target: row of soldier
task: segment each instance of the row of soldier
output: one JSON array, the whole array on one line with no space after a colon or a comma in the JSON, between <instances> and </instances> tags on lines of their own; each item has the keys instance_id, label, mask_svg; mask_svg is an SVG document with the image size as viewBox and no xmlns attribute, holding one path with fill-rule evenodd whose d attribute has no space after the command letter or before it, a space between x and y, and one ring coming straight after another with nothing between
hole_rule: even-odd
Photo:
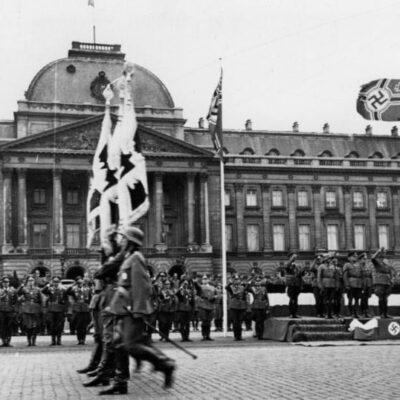
<instances>
[{"instance_id":1,"label":"row of soldier","mask_svg":"<svg viewBox=\"0 0 400 400\"><path fill-rule=\"evenodd\" d=\"M385 256L385 249L381 248L374 253L369 260L366 252L349 251L346 261L339 260L336 253L321 253L317 255L311 266L307 268L300 266L297 262L297 253L289 253L289 260L280 271L284 279L289 299L289 311L292 318L298 318L298 298L303 286L305 273L309 275L314 296L316 313L319 317L332 318L340 318L344 293L347 298L348 315L355 318L362 316L369 319L369 300L374 293L379 301L379 314L381 318L391 318L388 314L388 298L391 292L395 277L395 271Z\"/></svg>"}]
</instances>

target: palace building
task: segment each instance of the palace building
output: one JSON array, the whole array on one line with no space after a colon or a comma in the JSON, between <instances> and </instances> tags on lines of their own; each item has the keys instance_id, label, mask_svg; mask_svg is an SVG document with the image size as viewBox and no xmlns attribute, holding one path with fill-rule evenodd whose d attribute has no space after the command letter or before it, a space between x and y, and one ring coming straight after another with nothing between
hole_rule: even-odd
<instances>
[{"instance_id":1,"label":"palace building","mask_svg":"<svg viewBox=\"0 0 400 400\"><path fill-rule=\"evenodd\" d=\"M296 122L291 131L253 130L249 119L242 130L224 130L224 144L226 152L225 175L226 237L228 269L248 275L254 267L272 275L279 264L287 259L287 251L298 250L301 262L311 262L317 249L334 250L344 254L350 249L373 251L383 246L396 269L400 272L400 140L396 126L388 135L373 135L370 127L360 134L333 134L326 123L320 132L301 132ZM36 269L69 278L96 270L100 261L98 246L86 249L86 204L93 156L99 136L104 109L103 88L121 75L125 58L119 46L73 42L66 58L51 62L42 68L32 80L11 121L0 121L0 211L2 219L0 226L0 275L17 272L20 277ZM145 233L144 253L153 271L221 273L220 195L219 160L214 151L209 133L202 118L196 128L186 128L183 110L176 107L170 93L157 76L139 65L135 65L134 96L140 141L146 159L151 207L149 213L139 222ZM118 99L113 99L112 112L116 112Z\"/></svg>"}]
</instances>

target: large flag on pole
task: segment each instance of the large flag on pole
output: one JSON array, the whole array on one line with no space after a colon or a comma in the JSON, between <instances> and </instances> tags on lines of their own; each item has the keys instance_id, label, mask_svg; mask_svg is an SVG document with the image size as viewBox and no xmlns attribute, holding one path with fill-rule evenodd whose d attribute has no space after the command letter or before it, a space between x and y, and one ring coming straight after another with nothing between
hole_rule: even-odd
<instances>
[{"instance_id":1,"label":"large flag on pole","mask_svg":"<svg viewBox=\"0 0 400 400\"><path fill-rule=\"evenodd\" d=\"M357 111L366 119L371 120L394 121L400 121L400 79L379 79L366 84L361 87L357 101Z\"/></svg>"},{"instance_id":2,"label":"large flag on pole","mask_svg":"<svg viewBox=\"0 0 400 400\"><path fill-rule=\"evenodd\" d=\"M91 246L96 235L100 230L100 204L102 195L106 189L116 184L115 171L110 171L107 160L108 156L108 146L112 136L112 126L110 114L110 102L113 96L113 93L109 84L102 93L106 99L105 112L102 123L101 132L93 160L92 171L93 177L92 175L89 191L87 204L88 228L87 247Z\"/></svg>"},{"instance_id":3,"label":"large flag on pole","mask_svg":"<svg viewBox=\"0 0 400 400\"><path fill-rule=\"evenodd\" d=\"M221 73L219 81L215 90L213 94L207 118L209 124L209 128L214 146L221 160L223 159L224 152L223 149L222 119L222 78L223 76L221 68Z\"/></svg>"}]
</instances>

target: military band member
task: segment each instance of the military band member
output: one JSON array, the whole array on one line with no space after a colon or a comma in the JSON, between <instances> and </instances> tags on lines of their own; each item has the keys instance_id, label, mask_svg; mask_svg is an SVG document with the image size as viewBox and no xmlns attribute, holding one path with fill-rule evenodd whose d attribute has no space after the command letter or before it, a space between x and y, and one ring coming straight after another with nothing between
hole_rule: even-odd
<instances>
[{"instance_id":1,"label":"military band member","mask_svg":"<svg viewBox=\"0 0 400 400\"><path fill-rule=\"evenodd\" d=\"M381 248L374 253L371 258L372 263L374 268L373 275L373 286L375 295L379 298L379 313L382 318L391 318L388 314L388 298L390 294L393 283L393 271L387 260L383 258L385 253L385 249Z\"/></svg>"},{"instance_id":2,"label":"military band member","mask_svg":"<svg viewBox=\"0 0 400 400\"><path fill-rule=\"evenodd\" d=\"M22 304L21 306L22 318L22 323L27 336L28 346L36 346L36 339L38 331L40 321L40 317L42 310L42 297L41 292L39 288L35 286L35 281L33 277L29 276L26 283L26 286L22 286L16 291Z\"/></svg>"},{"instance_id":3,"label":"military band member","mask_svg":"<svg viewBox=\"0 0 400 400\"><path fill-rule=\"evenodd\" d=\"M336 290L338 286L338 271L335 264L331 261L333 257L330 257L323 260L319 266L318 271L317 280L318 278L318 284L323 296L326 313L326 318L332 318L332 315L334 304Z\"/></svg>"},{"instance_id":4,"label":"military band member","mask_svg":"<svg viewBox=\"0 0 400 400\"><path fill-rule=\"evenodd\" d=\"M362 266L363 272L363 284L361 298L361 312L365 318L369 318L368 309L369 307L368 302L373 292L373 286L372 282L373 268L372 263L368 260L367 253L363 252L359 258Z\"/></svg>"},{"instance_id":5,"label":"military band member","mask_svg":"<svg viewBox=\"0 0 400 400\"><path fill-rule=\"evenodd\" d=\"M10 279L6 277L7 278L3 278L2 285L0 289L0 335L2 342L2 347L10 347L13 345L10 344L12 336L13 322L14 322L17 300L17 294L15 289L10 286Z\"/></svg>"},{"instance_id":6,"label":"military band member","mask_svg":"<svg viewBox=\"0 0 400 400\"><path fill-rule=\"evenodd\" d=\"M78 345L84 345L86 339L87 329L90 322L90 314L89 305L91 300L92 294L91 289L84 284L83 278L79 276L76 278L76 282L74 285L67 289L67 295L71 295L74 301L72 308L72 320L74 324L78 341Z\"/></svg>"},{"instance_id":7,"label":"military band member","mask_svg":"<svg viewBox=\"0 0 400 400\"><path fill-rule=\"evenodd\" d=\"M183 342L188 342L192 340L189 338L190 330L190 326L191 316L194 305L194 291L190 284L188 279L184 279L181 284L176 293L176 295L178 302L177 310L178 316L179 325L182 341Z\"/></svg>"},{"instance_id":8,"label":"military band member","mask_svg":"<svg viewBox=\"0 0 400 400\"><path fill-rule=\"evenodd\" d=\"M142 245L144 234L140 229L133 227L126 227L121 232L121 250L127 252L119 273L118 289L115 294L111 303L111 310L120 310L116 333L120 336L120 342L116 347L116 373L113 384L110 388L100 392L102 395L119 393L123 394L127 393L127 381L129 377L129 371L121 371L122 368L118 365L119 358L118 353L122 348L138 361L147 361L153 364L155 371L161 371L164 375L164 388L170 388L173 383L173 373L175 369L175 362L151 344L147 333L146 324L148 316L153 313L153 305L151 300L152 290L152 282L145 264L145 260L139 249Z\"/></svg>"},{"instance_id":9,"label":"military band member","mask_svg":"<svg viewBox=\"0 0 400 400\"><path fill-rule=\"evenodd\" d=\"M247 294L244 286L238 276L235 276L232 283L229 283L226 288L228 294L230 299L229 304L229 308L231 312L233 327L233 331L235 340L238 341L244 340L242 338L242 324L247 306L246 298Z\"/></svg>"},{"instance_id":10,"label":"military band member","mask_svg":"<svg viewBox=\"0 0 400 400\"><path fill-rule=\"evenodd\" d=\"M302 284L302 270L300 266L296 264L297 253L293 252L289 254L289 258L288 262L284 265L284 273L285 283L287 290L287 294L289 298L289 310L291 318L299 318L297 314L298 310L298 298L301 292Z\"/></svg>"},{"instance_id":11,"label":"military band member","mask_svg":"<svg viewBox=\"0 0 400 400\"><path fill-rule=\"evenodd\" d=\"M269 302L267 290L266 285L266 281L263 281L260 277L256 277L250 285L249 290L253 296L253 301L251 305L253 319L255 322L255 328L256 336L260 341L263 337L264 327L265 318L266 319L269 312Z\"/></svg>"},{"instance_id":12,"label":"military band member","mask_svg":"<svg viewBox=\"0 0 400 400\"><path fill-rule=\"evenodd\" d=\"M210 337L211 325L211 321L213 320L213 316L214 306L217 295L217 291L215 287L210 284L209 276L205 275L202 277L202 281L201 285L195 282L195 287L197 291L198 298L198 302L199 316L201 323L202 341L210 341L214 340Z\"/></svg>"},{"instance_id":13,"label":"military band member","mask_svg":"<svg viewBox=\"0 0 400 400\"><path fill-rule=\"evenodd\" d=\"M358 318L357 308L359 308L359 304L361 297L363 282L363 269L361 264L358 260L358 255L356 251L351 251L348 255L348 262L344 264L343 273L343 278L345 289L347 293L348 301L348 306L349 314L353 316L354 318Z\"/></svg>"},{"instance_id":14,"label":"military band member","mask_svg":"<svg viewBox=\"0 0 400 400\"><path fill-rule=\"evenodd\" d=\"M175 311L177 300L176 302L175 292L172 286L171 281L166 280L158 295L158 313L159 329L163 336L160 340L166 340L169 336L174 318Z\"/></svg>"},{"instance_id":15,"label":"military band member","mask_svg":"<svg viewBox=\"0 0 400 400\"><path fill-rule=\"evenodd\" d=\"M47 317L49 329L49 332L51 336L51 345L61 345L61 338L64 326L65 315L67 304L67 298L66 289L60 285L60 278L55 276L52 280L52 284L48 284L42 289L42 293L48 297L47 304Z\"/></svg>"}]
</instances>

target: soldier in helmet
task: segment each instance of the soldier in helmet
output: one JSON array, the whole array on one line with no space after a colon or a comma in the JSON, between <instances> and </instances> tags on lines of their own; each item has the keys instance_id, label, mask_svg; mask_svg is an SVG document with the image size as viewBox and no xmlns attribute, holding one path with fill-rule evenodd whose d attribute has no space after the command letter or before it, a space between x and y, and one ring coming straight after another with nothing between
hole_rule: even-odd
<instances>
[{"instance_id":1,"label":"soldier in helmet","mask_svg":"<svg viewBox=\"0 0 400 400\"><path fill-rule=\"evenodd\" d=\"M361 298L363 282L363 269L361 264L358 260L358 255L356 251L351 251L348 255L348 262L344 264L343 273L343 278L345 289L347 293L349 314L356 318L358 317L357 310L359 307L359 303Z\"/></svg>"},{"instance_id":2,"label":"soldier in helmet","mask_svg":"<svg viewBox=\"0 0 400 400\"><path fill-rule=\"evenodd\" d=\"M388 314L388 298L390 294L394 279L393 275L393 271L387 259L383 258L385 254L385 249L381 248L374 253L371 258L371 261L374 267L373 276L373 286L375 295L379 298L379 310L381 318L391 318Z\"/></svg>"},{"instance_id":3,"label":"soldier in helmet","mask_svg":"<svg viewBox=\"0 0 400 400\"><path fill-rule=\"evenodd\" d=\"M0 335L3 347L11 347L12 327L14 319L15 311L15 307L17 303L17 297L16 290L10 286L10 281L8 277L4 278L3 277L2 286L0 289Z\"/></svg>"},{"instance_id":4,"label":"soldier in helmet","mask_svg":"<svg viewBox=\"0 0 400 400\"><path fill-rule=\"evenodd\" d=\"M120 232L122 236L120 241L121 251L125 251L125 258L120 268L118 286L110 305L111 312L118 313L117 332L120 338L115 345L116 372L112 386L98 394L105 395L119 393L123 394L127 393L127 381L129 377L129 370L119 365L120 359L118 351L122 350L127 352L138 361L147 361L154 365L154 371L161 371L164 375L164 388L172 387L175 362L158 349L153 346L149 339L146 324L148 317L153 313L152 292L152 282L146 266L144 257L140 251L143 241L144 233L136 227L125 227Z\"/></svg>"},{"instance_id":5,"label":"soldier in helmet","mask_svg":"<svg viewBox=\"0 0 400 400\"><path fill-rule=\"evenodd\" d=\"M302 271L300 265L296 264L297 256L296 252L289 253L289 258L288 262L284 265L284 275L286 288L289 299L289 310L291 318L299 318L297 314L298 308L298 298L300 294L302 286Z\"/></svg>"},{"instance_id":6,"label":"soldier in helmet","mask_svg":"<svg viewBox=\"0 0 400 400\"><path fill-rule=\"evenodd\" d=\"M47 316L49 328L52 340L51 345L61 345L61 339L62 333L64 326L64 322L67 303L67 297L66 290L60 283L60 278L56 276L52 280L52 284L48 283L42 290L42 293L48 297L47 304Z\"/></svg>"}]
</instances>

